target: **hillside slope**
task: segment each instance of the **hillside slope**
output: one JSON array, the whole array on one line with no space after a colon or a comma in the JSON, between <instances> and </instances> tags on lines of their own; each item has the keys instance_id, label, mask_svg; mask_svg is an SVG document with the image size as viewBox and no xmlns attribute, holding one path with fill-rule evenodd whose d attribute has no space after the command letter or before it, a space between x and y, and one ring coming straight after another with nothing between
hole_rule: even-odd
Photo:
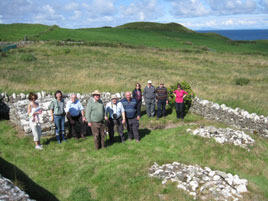
<instances>
[{"instance_id":1,"label":"hillside slope","mask_svg":"<svg viewBox=\"0 0 268 201\"><path fill-rule=\"evenodd\" d=\"M81 41L88 42L95 45L101 46L104 44L119 45L124 44L128 46L139 47L144 47L180 50L190 52L210 51L225 52L234 52L250 54L268 53L268 41L258 41L250 42L244 41L243 43L232 41L225 37L215 34L205 34L192 31L176 23L163 24L155 23L142 22L138 23L131 23L113 28L106 28L71 29L61 28L55 25L54 26L50 26L27 24L22 24L0 25L0 41L15 41L22 40L26 35L28 40L36 40L59 41L65 40L72 41Z\"/></svg>"}]
</instances>

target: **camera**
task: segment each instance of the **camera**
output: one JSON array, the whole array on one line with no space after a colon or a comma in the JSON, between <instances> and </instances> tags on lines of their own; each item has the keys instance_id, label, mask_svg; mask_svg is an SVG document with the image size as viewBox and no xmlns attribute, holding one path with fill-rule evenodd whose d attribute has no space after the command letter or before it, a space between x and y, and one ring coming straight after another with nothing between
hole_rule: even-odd
<instances>
[{"instance_id":1,"label":"camera","mask_svg":"<svg viewBox=\"0 0 268 201\"><path fill-rule=\"evenodd\" d=\"M113 114L113 119L117 119L117 114Z\"/></svg>"}]
</instances>

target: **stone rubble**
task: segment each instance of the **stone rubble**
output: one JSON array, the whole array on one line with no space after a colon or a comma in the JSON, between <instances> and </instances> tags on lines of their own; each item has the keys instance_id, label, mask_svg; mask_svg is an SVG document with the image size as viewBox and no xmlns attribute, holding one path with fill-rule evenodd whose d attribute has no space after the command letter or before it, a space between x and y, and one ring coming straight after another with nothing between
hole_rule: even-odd
<instances>
[{"instance_id":1,"label":"stone rubble","mask_svg":"<svg viewBox=\"0 0 268 201\"><path fill-rule=\"evenodd\" d=\"M18 187L13 184L9 179L5 178L0 175L0 200L3 201L35 201L32 199L30 199L28 194L27 194Z\"/></svg>"},{"instance_id":2,"label":"stone rubble","mask_svg":"<svg viewBox=\"0 0 268 201\"><path fill-rule=\"evenodd\" d=\"M162 185L169 181L173 182L177 182L177 187L186 191L195 199L208 200L230 200L237 201L242 199L242 193L247 193L247 187L248 181L245 179L240 179L238 175L234 175L217 170L212 170L208 167L205 167L204 169L197 165L187 165L176 162L171 163L173 164L164 164L161 166L156 163L149 169L149 176L158 178L162 180Z\"/></svg>"},{"instance_id":3,"label":"stone rubble","mask_svg":"<svg viewBox=\"0 0 268 201\"><path fill-rule=\"evenodd\" d=\"M193 135L197 135L206 138L214 138L216 142L221 144L228 143L234 144L235 146L239 146L248 150L249 151L250 151L249 147L253 145L255 141L254 139L253 139L248 135L243 132L243 131L231 129L232 128L217 128L213 126L210 126L206 127L201 127L194 130L188 129L187 128L187 132L191 133Z\"/></svg>"},{"instance_id":4,"label":"stone rubble","mask_svg":"<svg viewBox=\"0 0 268 201\"><path fill-rule=\"evenodd\" d=\"M195 97L192 102L192 104L190 110L192 112L200 115L207 119L211 120L216 121L222 122L228 125L233 126L239 129L243 129L249 131L254 134L259 134L260 136L268 138L268 117L261 115L260 116L255 113L250 114L250 113L242 109L238 108L232 109L234 108L228 107L224 104L220 105L207 100L203 100L197 97Z\"/></svg>"}]
</instances>

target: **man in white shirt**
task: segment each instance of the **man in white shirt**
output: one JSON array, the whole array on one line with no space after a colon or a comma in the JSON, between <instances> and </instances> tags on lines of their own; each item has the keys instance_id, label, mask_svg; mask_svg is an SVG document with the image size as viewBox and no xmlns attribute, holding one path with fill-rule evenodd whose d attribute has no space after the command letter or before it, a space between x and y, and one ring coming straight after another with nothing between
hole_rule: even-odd
<instances>
[{"instance_id":1,"label":"man in white shirt","mask_svg":"<svg viewBox=\"0 0 268 201\"><path fill-rule=\"evenodd\" d=\"M84 122L86 121L84 108L80 101L77 98L76 94L72 94L70 100L67 102L66 107L67 117L69 121L70 126L72 135L75 139L78 139L80 132L81 137L84 138L85 138L86 128Z\"/></svg>"},{"instance_id":2,"label":"man in white shirt","mask_svg":"<svg viewBox=\"0 0 268 201\"><path fill-rule=\"evenodd\" d=\"M118 126L117 127L117 130L121 138L122 143L123 142L125 141L123 133L123 125L125 122L125 111L123 106L122 103L117 101L117 96L113 95L111 97L111 102L107 103L106 107L105 108L105 120L108 121L108 125L109 137L111 144L114 140L114 125Z\"/></svg>"}]
</instances>

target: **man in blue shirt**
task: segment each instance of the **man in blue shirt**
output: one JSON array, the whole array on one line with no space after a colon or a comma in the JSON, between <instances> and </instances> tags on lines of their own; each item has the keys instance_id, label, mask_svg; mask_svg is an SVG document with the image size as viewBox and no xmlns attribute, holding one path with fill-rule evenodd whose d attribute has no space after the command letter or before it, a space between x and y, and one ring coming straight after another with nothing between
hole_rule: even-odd
<instances>
[{"instance_id":1,"label":"man in blue shirt","mask_svg":"<svg viewBox=\"0 0 268 201\"><path fill-rule=\"evenodd\" d=\"M126 116L127 128L128 132L128 136L129 140L131 140L133 139L133 135L137 142L140 142L139 135L138 128L139 130L139 124L140 114L138 110L137 112L137 103L136 99L132 98L131 97L131 92L126 92L125 94L125 98L121 100L121 104L122 103L125 110Z\"/></svg>"},{"instance_id":2,"label":"man in blue shirt","mask_svg":"<svg viewBox=\"0 0 268 201\"><path fill-rule=\"evenodd\" d=\"M111 98L111 102L107 103L105 110L105 119L108 123L108 127L110 142L112 143L114 140L114 125L116 125L117 129L118 132L121 138L122 143L123 142L125 141L123 133L123 125L125 122L125 111L123 106L122 103L117 101L117 97L116 95L112 95Z\"/></svg>"},{"instance_id":3,"label":"man in blue shirt","mask_svg":"<svg viewBox=\"0 0 268 201\"><path fill-rule=\"evenodd\" d=\"M78 139L80 133L82 138L85 138L86 128L85 123L86 121L84 108L80 101L77 98L76 94L72 94L69 101L67 102L66 107L67 117L69 121L70 129L72 136L76 139Z\"/></svg>"}]
</instances>

